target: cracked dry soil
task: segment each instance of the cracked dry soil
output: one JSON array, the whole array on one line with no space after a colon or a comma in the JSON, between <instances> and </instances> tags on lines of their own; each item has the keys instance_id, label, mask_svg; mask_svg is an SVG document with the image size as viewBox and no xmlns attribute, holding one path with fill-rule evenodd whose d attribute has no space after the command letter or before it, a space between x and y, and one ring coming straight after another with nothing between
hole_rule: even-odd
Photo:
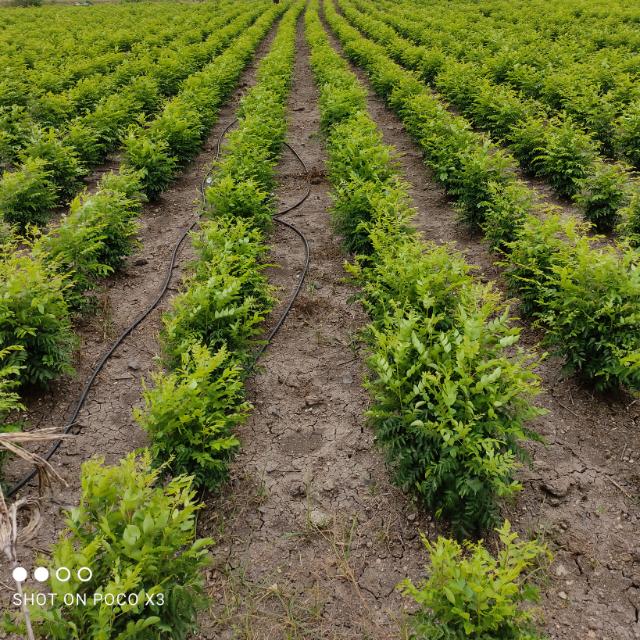
<instances>
[{"instance_id":1,"label":"cracked dry soil","mask_svg":"<svg viewBox=\"0 0 640 640\"><path fill-rule=\"evenodd\" d=\"M318 96L311 74L301 21L298 28L296 65L289 106L288 141L301 156L311 173L311 197L285 218L304 232L311 246L311 264L306 283L287 320L262 357L260 370L250 383L249 398L256 407L249 422L239 432L243 450L232 466L231 488L219 502L211 501L200 518L200 533L215 537L215 565L209 576L213 607L203 626L200 638L309 639L397 638L403 603L394 586L406 576L421 574L424 557L418 532L433 529L392 484L363 416L368 400L362 385L364 357L355 337L367 320L343 271L344 254L329 222L330 187L324 175L326 157L319 132ZM272 248L270 277L285 302L300 275L303 259L302 242L288 230L277 226L270 242ZM306 185L299 165L287 150L279 167L281 201L288 204L298 200ZM274 310L272 323L279 317L280 309Z\"/></svg>"}]
</instances>

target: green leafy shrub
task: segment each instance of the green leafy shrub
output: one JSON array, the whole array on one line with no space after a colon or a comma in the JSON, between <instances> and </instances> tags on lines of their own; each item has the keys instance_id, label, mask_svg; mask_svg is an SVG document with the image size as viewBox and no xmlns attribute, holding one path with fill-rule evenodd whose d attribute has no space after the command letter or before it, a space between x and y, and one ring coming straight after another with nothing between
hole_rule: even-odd
<instances>
[{"instance_id":1,"label":"green leafy shrub","mask_svg":"<svg viewBox=\"0 0 640 640\"><path fill-rule=\"evenodd\" d=\"M247 415L250 407L243 399L243 387L241 367L234 363L224 346L213 355L205 346L194 343L183 352L180 367L170 374L156 374L153 379L154 387L144 392L145 409L136 411L135 416L139 424L150 435L152 455L156 463L163 464L174 474L188 474L193 476L196 486L213 490L225 479L228 463L239 447L239 442L233 433L234 427L243 422Z\"/></svg>"},{"instance_id":2,"label":"green leafy shrub","mask_svg":"<svg viewBox=\"0 0 640 640\"><path fill-rule=\"evenodd\" d=\"M528 172L535 174L537 171L537 160L541 148L544 148L544 143L546 136L547 125L539 118L533 117L513 126L509 134L508 139L510 145L510 149L523 168Z\"/></svg>"},{"instance_id":3,"label":"green leafy shrub","mask_svg":"<svg viewBox=\"0 0 640 640\"><path fill-rule=\"evenodd\" d=\"M71 372L71 356L76 342L70 324L68 307L64 295L66 284L65 278L52 272L42 261L16 251L0 260L0 350L16 345L23 349L8 356L8 364L21 366L20 383L44 385L61 374Z\"/></svg>"},{"instance_id":4,"label":"green leafy shrub","mask_svg":"<svg viewBox=\"0 0 640 640\"><path fill-rule=\"evenodd\" d=\"M521 606L539 601L539 594L533 578L540 562L550 560L551 555L545 546L535 541L519 541L516 534L511 532L510 523L506 521L498 531L500 546L496 559L491 555L482 542L458 544L455 540L439 537L436 543L430 543L423 535L423 542L430 556L429 577L416 586L409 579L399 585L403 593L418 605L418 612L411 617L412 640L463 640L470 638L481 640L505 639L516 640L540 640L545 637L537 628L535 611Z\"/></svg>"},{"instance_id":5,"label":"green leafy shrub","mask_svg":"<svg viewBox=\"0 0 640 640\"><path fill-rule=\"evenodd\" d=\"M510 253L509 260L504 263L506 270L505 275L512 291L519 296L523 313L528 316L535 315L548 306L550 298L553 294L551 282L551 275L556 264L563 265L568 258L564 248L566 242L575 243L582 229L577 223L565 224L559 214L552 214L544 219L529 217L516 240L506 246Z\"/></svg>"},{"instance_id":6,"label":"green leafy shrub","mask_svg":"<svg viewBox=\"0 0 640 640\"><path fill-rule=\"evenodd\" d=\"M26 143L30 135L32 124L30 117L24 107L16 105L9 106L0 106L0 166L16 162L18 156L18 152Z\"/></svg>"},{"instance_id":7,"label":"green leafy shrub","mask_svg":"<svg viewBox=\"0 0 640 640\"><path fill-rule=\"evenodd\" d=\"M368 386L375 400L369 414L378 440L385 450L398 484L406 490L412 490L437 516L450 520L457 534L469 536L496 522L498 499L510 496L521 487L512 478L520 451L519 442L531 435L524 426L527 421L540 413L530 402L537 391L538 382L525 355L510 358L507 351L518 341L518 331L510 326L507 311L500 312L494 300L486 292L474 307L438 310L438 301L427 297L420 308L388 317L383 329L373 331L373 354L369 362L374 375Z\"/></svg>"},{"instance_id":8,"label":"green leafy shrub","mask_svg":"<svg viewBox=\"0 0 640 640\"><path fill-rule=\"evenodd\" d=\"M164 327L162 335L164 349L171 362L178 363L186 347L195 341L205 344L214 352L225 346L241 361L247 358L261 325L272 303L270 288L263 273L266 265L261 262L265 249L261 232L251 227L246 221L219 219L207 224L194 244L202 259L198 262L195 274L187 282L187 289L174 299L171 311L163 317Z\"/></svg>"},{"instance_id":9,"label":"green leafy shrub","mask_svg":"<svg viewBox=\"0 0 640 640\"><path fill-rule=\"evenodd\" d=\"M620 220L616 231L633 247L640 247L640 189L635 188L632 193L627 205L620 210Z\"/></svg>"},{"instance_id":10,"label":"green leafy shrub","mask_svg":"<svg viewBox=\"0 0 640 640\"><path fill-rule=\"evenodd\" d=\"M7 171L3 173L0 182L0 217L8 222L18 224L22 230L29 224L42 224L48 220L51 208L56 204L56 190L51 178L51 173L46 167L46 162L41 159L28 159L21 168L15 171Z\"/></svg>"},{"instance_id":11,"label":"green leafy shrub","mask_svg":"<svg viewBox=\"0 0 640 640\"><path fill-rule=\"evenodd\" d=\"M574 201L579 205L586 219L592 223L597 232L609 232L614 228L618 220L619 210L624 204L627 197L626 189L627 178L625 169L619 165L608 164L600 161L595 166L594 171L578 183L578 190L574 197Z\"/></svg>"},{"instance_id":12,"label":"green leafy shrub","mask_svg":"<svg viewBox=\"0 0 640 640\"><path fill-rule=\"evenodd\" d=\"M547 178L556 192L562 196L571 197L578 191L582 179L586 178L594 161L594 147L593 142L587 134L575 127L571 120L564 119L547 128L544 143L534 161L534 165L538 174Z\"/></svg>"},{"instance_id":13,"label":"green leafy shrub","mask_svg":"<svg viewBox=\"0 0 640 640\"><path fill-rule=\"evenodd\" d=\"M75 150L79 158L81 158L85 167L91 168L99 164L104 156L106 148L100 141L100 136L98 131L80 120L76 120L71 122L68 126L64 140L67 145Z\"/></svg>"},{"instance_id":14,"label":"green leafy shrub","mask_svg":"<svg viewBox=\"0 0 640 640\"><path fill-rule=\"evenodd\" d=\"M183 163L192 158L198 151L204 131L199 113L193 109L186 106L177 101L168 104L161 116L154 121L149 129L149 133L154 141L160 140L166 143L168 152L176 156Z\"/></svg>"},{"instance_id":15,"label":"green leafy shrub","mask_svg":"<svg viewBox=\"0 0 640 640\"><path fill-rule=\"evenodd\" d=\"M531 192L519 182L509 184L502 184L488 183L488 198L484 214L484 220L482 227L485 237L493 250L503 251L508 249L508 245L516 239L533 208L533 198Z\"/></svg>"},{"instance_id":16,"label":"green leafy shrub","mask_svg":"<svg viewBox=\"0 0 640 640\"><path fill-rule=\"evenodd\" d=\"M474 229L479 229L484 224L487 209L491 207L491 197L497 185L503 185L513 178L512 174L508 171L511 165L510 157L498 150L494 153L490 153L488 140L483 145L469 148L466 153L460 156L460 170L450 179L451 185L447 188L457 198L457 205L462 219Z\"/></svg>"},{"instance_id":17,"label":"green leafy shrub","mask_svg":"<svg viewBox=\"0 0 640 640\"><path fill-rule=\"evenodd\" d=\"M336 184L332 214L334 224L337 231L343 236L346 248L354 253L369 253L371 249L368 228L368 224L377 208L375 203L380 201L391 190L397 187L397 179L394 174L395 160L392 155L391 148L383 143L381 134L365 112L360 112L336 125L331 133L329 170L333 180ZM342 140L340 145L334 144L337 139Z\"/></svg>"},{"instance_id":18,"label":"green leafy shrub","mask_svg":"<svg viewBox=\"0 0 640 640\"><path fill-rule=\"evenodd\" d=\"M640 274L640 257L630 252L620 255L614 247L594 248L590 239L583 238L571 249L571 259L555 262L549 285L554 293L540 318L547 328L546 341L565 357L567 367L593 383L597 389L605 391L622 386L640 390Z\"/></svg>"},{"instance_id":19,"label":"green leafy shrub","mask_svg":"<svg viewBox=\"0 0 640 640\"><path fill-rule=\"evenodd\" d=\"M376 328L383 330L389 317L395 316L398 311L425 310L424 301L431 306L430 313L442 314L442 327L451 328L454 316L448 313L459 304L465 306L474 304L477 292L473 287L471 268L452 251L452 247L420 243L412 233L401 236L389 234L385 228L377 225L371 231L375 259L349 269L357 278L362 289L362 301Z\"/></svg>"},{"instance_id":20,"label":"green leafy shrub","mask_svg":"<svg viewBox=\"0 0 640 640\"><path fill-rule=\"evenodd\" d=\"M252 178L246 179L237 179L230 175L215 176L214 182L206 189L205 196L207 204L215 215L223 217L250 219L254 220L260 227L268 227L272 219L272 202L270 194Z\"/></svg>"},{"instance_id":21,"label":"green leafy shrub","mask_svg":"<svg viewBox=\"0 0 640 640\"><path fill-rule=\"evenodd\" d=\"M108 173L99 182L99 190L94 194L82 194L72 201L68 215L64 216L59 224L47 234L39 237L34 246L34 253L51 264L53 268L68 276L70 285L65 291L65 296L71 308L82 310L92 302L86 293L95 287L99 279L106 276L123 263L124 258L133 251L138 226L135 217L139 213L142 200L139 175L125 171L118 174Z\"/></svg>"},{"instance_id":22,"label":"green leafy shrub","mask_svg":"<svg viewBox=\"0 0 640 640\"><path fill-rule=\"evenodd\" d=\"M340 87L330 93L328 92L322 93L320 99L321 125L324 131L330 131L333 125L345 120L346 117L354 113L354 110L359 109L364 110L366 103L366 93L362 87L358 86L347 86Z\"/></svg>"},{"instance_id":23,"label":"green leafy shrub","mask_svg":"<svg viewBox=\"0 0 640 640\"><path fill-rule=\"evenodd\" d=\"M70 96L65 92L60 92L48 91L37 97L39 98L31 104L31 111L36 121L46 127L62 128L71 116L73 111L73 105Z\"/></svg>"},{"instance_id":24,"label":"green leafy shrub","mask_svg":"<svg viewBox=\"0 0 640 640\"><path fill-rule=\"evenodd\" d=\"M16 390L19 385L19 377L21 370L21 366L14 364L5 364L11 354L21 351L22 347L14 345L0 349L0 432L10 432L20 430L21 426L18 422L12 421L10 423L9 419L14 413L25 409ZM6 456L6 452L0 447L0 484L2 481L2 465Z\"/></svg>"},{"instance_id":25,"label":"green leafy shrub","mask_svg":"<svg viewBox=\"0 0 640 640\"><path fill-rule=\"evenodd\" d=\"M34 245L34 256L39 260L46 262L52 271L58 271L67 281L68 286L64 290L64 296L70 308L76 310L83 310L91 304L91 299L84 294L94 288L98 279L111 273L110 267L102 263L98 257L104 241L103 231L104 225L100 220L89 218L83 215L82 198L78 196L71 204L70 214L62 219L60 224L53 229L51 233L36 238Z\"/></svg>"},{"instance_id":26,"label":"green leafy shrub","mask_svg":"<svg viewBox=\"0 0 640 640\"><path fill-rule=\"evenodd\" d=\"M102 262L115 270L121 267L125 258L131 254L136 246L136 237L139 225L136 219L139 214L146 199L142 191L142 177L140 173L122 169L117 173L110 172L104 175L99 182L99 190L90 204L93 208L89 215L99 219L104 223L103 233L104 237L103 247L99 253L99 257ZM85 207L89 207L89 203L85 203Z\"/></svg>"},{"instance_id":27,"label":"green leafy shrub","mask_svg":"<svg viewBox=\"0 0 640 640\"><path fill-rule=\"evenodd\" d=\"M57 192L62 199L66 199L78 191L81 183L81 177L86 173L80 165L76 152L73 148L68 146L59 139L59 133L51 128L47 130L38 130L24 148L20 155L23 160L32 159L41 159L45 161L45 167L50 173L50 179L56 187Z\"/></svg>"},{"instance_id":28,"label":"green leafy shrub","mask_svg":"<svg viewBox=\"0 0 640 640\"><path fill-rule=\"evenodd\" d=\"M66 529L53 549L51 563L53 567L68 567L71 573L70 581L60 582L52 570L48 589L56 595L53 605L31 610L39 637L60 640L98 638L153 638L159 640L184 640L196 627L196 613L207 605L201 571L209 564L207 548L213 543L210 539L195 540L195 515L198 507L189 477L176 477L164 486L158 484L160 470L152 470L150 454L144 451L137 456L132 453L115 466L104 466L102 458L89 461L82 466L82 493L79 506L69 512ZM139 596L138 604L114 605L91 597L94 593L102 596L133 593ZM66 606L62 600L67 593L73 600L78 595L87 594L87 604ZM93 575L87 583L77 580L77 569L89 566ZM153 599L147 604L147 596Z\"/></svg>"},{"instance_id":29,"label":"green leafy shrub","mask_svg":"<svg viewBox=\"0 0 640 640\"><path fill-rule=\"evenodd\" d=\"M155 199L170 183L177 169L177 158L172 155L168 143L164 140L155 140L143 134L137 134L135 130L131 130L125 141L126 166L140 173L144 191L150 199Z\"/></svg>"},{"instance_id":30,"label":"green leafy shrub","mask_svg":"<svg viewBox=\"0 0 640 640\"><path fill-rule=\"evenodd\" d=\"M597 248L597 241L586 236L575 222L562 220L560 216L551 216L545 221L530 219L517 240L509 245L511 254L506 274L510 284L522 300L524 313L533 315L547 330L545 341L564 357L568 368L592 382L598 389L605 390L622 385L635 389L640 387L640 333L636 330L639 322L640 280L639 256L633 251L620 252L614 247Z\"/></svg>"},{"instance_id":31,"label":"green leafy shrub","mask_svg":"<svg viewBox=\"0 0 640 640\"><path fill-rule=\"evenodd\" d=\"M17 238L16 229L11 225L3 220L0 219L0 254L5 251L9 247L14 245Z\"/></svg>"},{"instance_id":32,"label":"green leafy shrub","mask_svg":"<svg viewBox=\"0 0 640 640\"><path fill-rule=\"evenodd\" d=\"M628 106L616 122L614 137L614 145L618 153L629 160L636 168L640 167L640 100L636 100Z\"/></svg>"}]
</instances>

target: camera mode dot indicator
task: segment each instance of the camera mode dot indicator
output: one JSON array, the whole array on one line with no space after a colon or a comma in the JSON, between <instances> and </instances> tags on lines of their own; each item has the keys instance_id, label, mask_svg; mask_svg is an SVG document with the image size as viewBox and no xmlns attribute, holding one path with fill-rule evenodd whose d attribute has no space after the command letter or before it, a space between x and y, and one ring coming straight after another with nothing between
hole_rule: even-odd
<instances>
[{"instance_id":1,"label":"camera mode dot indicator","mask_svg":"<svg viewBox=\"0 0 640 640\"><path fill-rule=\"evenodd\" d=\"M17 567L13 569L12 575L15 581L19 583L23 582L27 579L28 573L26 569L22 567Z\"/></svg>"},{"instance_id":2,"label":"camera mode dot indicator","mask_svg":"<svg viewBox=\"0 0 640 640\"><path fill-rule=\"evenodd\" d=\"M34 571L33 575L35 579L39 582L44 582L48 579L49 575L49 570L44 567L37 567Z\"/></svg>"}]
</instances>

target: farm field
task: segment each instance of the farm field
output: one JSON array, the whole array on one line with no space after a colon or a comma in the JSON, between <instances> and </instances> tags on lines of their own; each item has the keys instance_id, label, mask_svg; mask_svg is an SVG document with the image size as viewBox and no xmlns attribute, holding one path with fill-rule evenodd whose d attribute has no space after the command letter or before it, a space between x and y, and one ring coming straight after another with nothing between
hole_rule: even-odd
<instances>
[{"instance_id":1,"label":"farm field","mask_svg":"<svg viewBox=\"0 0 640 640\"><path fill-rule=\"evenodd\" d=\"M633 640L640 638L640 167L640 6L628 0L572 0L556 5L534 0L314 0L178 2L137 2L0 7L0 603L0 639L459 639Z\"/></svg>"}]
</instances>

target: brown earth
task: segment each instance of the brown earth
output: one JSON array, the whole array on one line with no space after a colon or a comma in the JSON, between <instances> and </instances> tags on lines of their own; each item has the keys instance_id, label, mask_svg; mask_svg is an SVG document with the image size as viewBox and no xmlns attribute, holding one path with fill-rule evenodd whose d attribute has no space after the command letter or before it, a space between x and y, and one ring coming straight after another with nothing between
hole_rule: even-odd
<instances>
[{"instance_id":1,"label":"brown earth","mask_svg":"<svg viewBox=\"0 0 640 640\"><path fill-rule=\"evenodd\" d=\"M200 638L305 639L398 638L403 603L394 586L407 575L418 575L425 560L418 531L434 531L428 515L418 514L407 498L390 484L382 457L375 449L363 415L369 401L362 385L364 356L356 336L367 320L345 276L339 238L332 233L330 221L330 186L325 177L326 156L319 131L318 95L308 63L308 48L304 40L301 20L298 33L298 51L289 106L288 140L310 169L311 197L285 218L303 232L311 247L311 265L307 280L292 312L260 360L260 370L249 383L249 399L256 405L250 421L239 430L243 450L232 466L230 486L221 499L209 501L200 521L200 534L216 538L215 565L209 576L212 610L204 621ZM271 237L270 279L278 288L282 302L271 316L274 323L299 278L304 260L301 242L291 231L277 227ZM307 186L296 159L286 150L279 168L279 197L285 206L298 200Z\"/></svg>"}]
</instances>

